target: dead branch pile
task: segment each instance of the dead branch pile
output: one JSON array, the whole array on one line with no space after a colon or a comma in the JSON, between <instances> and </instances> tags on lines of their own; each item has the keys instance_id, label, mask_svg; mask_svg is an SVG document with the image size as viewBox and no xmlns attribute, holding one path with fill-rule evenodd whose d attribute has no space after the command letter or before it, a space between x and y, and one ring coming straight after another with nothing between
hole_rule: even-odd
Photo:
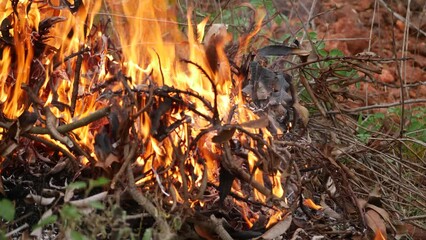
<instances>
[{"instance_id":1,"label":"dead branch pile","mask_svg":"<svg viewBox=\"0 0 426 240\"><path fill-rule=\"evenodd\" d=\"M0 46L3 56L11 59L11 66L4 82L8 89L19 91L21 95L13 99L23 108L22 113L13 119L5 106L12 101L10 94L2 104L0 120L1 133L0 152L2 156L1 168L0 193L24 206L23 215L29 212L26 201L42 205L43 212L56 211L64 204L71 204L80 208L90 208L90 203L95 199L119 205L121 209L139 217L143 230L153 228L156 239L170 239L179 234L193 237L191 229L204 238L240 239L290 237L322 235L330 237L363 236L365 229L385 235L398 233L391 216L400 216L398 206L403 205L424 209L425 189L413 181L423 176L426 168L390 154L391 147L404 144L406 140L379 131L375 141L366 144L356 140L353 115L357 110L345 108L341 103L354 97L349 93L350 86L361 80L333 75L337 69L350 68L368 74L381 70L374 63L386 60L362 56L310 59L311 52L298 47L270 46L260 49L252 49L248 54L228 56L232 65L232 92L236 96L240 87L246 100L242 105L256 115L256 119L242 121L241 103L234 103L225 117L219 113L218 86L211 71L191 60L179 59L183 63L198 70L214 92L213 102L194 90L158 84L164 76L160 59L159 74L147 73L139 86L132 84L133 79L126 75L121 49L106 35L109 21L99 21L95 28L84 30L90 32L78 51L60 60L61 51L47 44L50 29L65 19L58 17L43 18L37 28L11 36L9 32L24 16L18 10L3 19ZM78 180L86 181L104 176L111 180L108 186L98 188L92 193L67 188L68 183ZM17 79L20 55L33 52L27 67L29 75L25 83ZM335 61L317 77L313 78L307 72L313 65L324 61ZM97 108L83 117L78 113L94 95ZM92 146L87 144L78 132L79 128L87 128L93 139ZM33 43L25 45L24 52L12 40L17 35ZM83 77L94 79L88 88L80 92ZM61 83L68 80L68 100L63 99ZM299 92L304 87L311 102L300 101ZM99 79L100 66L104 66L109 78ZM291 60L294 66L288 69L282 69L280 63ZM61 11L77 11L78 6L61 6ZM215 55L207 55L210 66L216 64ZM196 119L202 119L204 126L195 126ZM45 64L48 53L52 62ZM112 58L105 57L105 51L112 54ZM80 232L88 231L79 225ZM200 103L206 111L199 109ZM111 228L110 234L118 229ZM58 234L70 234L66 231Z\"/></svg>"}]
</instances>

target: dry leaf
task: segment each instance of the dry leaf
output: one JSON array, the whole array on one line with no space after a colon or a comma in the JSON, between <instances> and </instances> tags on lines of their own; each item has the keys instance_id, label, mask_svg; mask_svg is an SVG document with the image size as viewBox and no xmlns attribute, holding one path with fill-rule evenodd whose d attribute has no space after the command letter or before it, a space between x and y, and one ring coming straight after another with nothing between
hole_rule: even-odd
<instances>
[{"instance_id":1,"label":"dry leaf","mask_svg":"<svg viewBox=\"0 0 426 240\"><path fill-rule=\"evenodd\" d=\"M322 208L322 207L314 203L312 199L308 198L309 199L305 199L303 202L304 205L312 209L317 210L321 210Z\"/></svg>"},{"instance_id":2,"label":"dry leaf","mask_svg":"<svg viewBox=\"0 0 426 240\"><path fill-rule=\"evenodd\" d=\"M253 120L246 122L240 124L241 127L254 128L266 128L269 124L269 120L267 116L265 116L258 119L254 120Z\"/></svg>"},{"instance_id":3,"label":"dry leaf","mask_svg":"<svg viewBox=\"0 0 426 240\"><path fill-rule=\"evenodd\" d=\"M368 199L368 203L376 205L380 205L381 200L381 196L380 191L381 191L380 184L376 184L374 188L369 194Z\"/></svg>"},{"instance_id":4,"label":"dry leaf","mask_svg":"<svg viewBox=\"0 0 426 240\"><path fill-rule=\"evenodd\" d=\"M382 231L381 232L386 239L386 226L384 221L382 217L376 211L369 209L371 210L367 210L365 214L365 219L367 226L371 229L377 234L378 231Z\"/></svg>"},{"instance_id":5,"label":"dry leaf","mask_svg":"<svg viewBox=\"0 0 426 240\"><path fill-rule=\"evenodd\" d=\"M211 41L217 41L221 39L223 39L223 40L227 37L228 33L227 32L227 28L225 24L212 24L207 33L205 34L204 39L204 44L206 45L210 44Z\"/></svg>"},{"instance_id":6,"label":"dry leaf","mask_svg":"<svg viewBox=\"0 0 426 240\"><path fill-rule=\"evenodd\" d=\"M293 106L301 120L304 126L306 127L308 123L309 119L309 113L308 109L300 104L301 103L295 102L293 105Z\"/></svg>"},{"instance_id":7,"label":"dry leaf","mask_svg":"<svg viewBox=\"0 0 426 240\"><path fill-rule=\"evenodd\" d=\"M212 137L212 141L216 143L223 143L230 140L234 134L236 129L235 127L231 127L230 129L224 129L220 130L216 136Z\"/></svg>"},{"instance_id":8,"label":"dry leaf","mask_svg":"<svg viewBox=\"0 0 426 240\"><path fill-rule=\"evenodd\" d=\"M42 228L40 227L38 227L34 229L30 234L32 237L36 237L38 239L42 239ZM48 217L52 216L53 212L52 209L50 209L43 213L43 214L38 222L38 224Z\"/></svg>"},{"instance_id":9,"label":"dry leaf","mask_svg":"<svg viewBox=\"0 0 426 240\"><path fill-rule=\"evenodd\" d=\"M36 203L40 205L44 206L52 204L55 200L57 198L53 197L49 198L34 194L30 193L26 196L26 199L31 199Z\"/></svg>"},{"instance_id":10,"label":"dry leaf","mask_svg":"<svg viewBox=\"0 0 426 240\"><path fill-rule=\"evenodd\" d=\"M119 158L113 154L111 153L106 157L105 161L97 161L95 165L96 167L100 167L101 168L107 172L110 171L111 165L115 162L119 163Z\"/></svg>"},{"instance_id":11,"label":"dry leaf","mask_svg":"<svg viewBox=\"0 0 426 240\"><path fill-rule=\"evenodd\" d=\"M225 24L213 24L205 36L204 42L206 55L208 63L209 63L210 67L213 72L217 72L218 68L218 64L224 60L221 56L223 54L222 50L218 50L223 48L224 46L231 38L227 31L227 28Z\"/></svg>"},{"instance_id":12,"label":"dry leaf","mask_svg":"<svg viewBox=\"0 0 426 240\"><path fill-rule=\"evenodd\" d=\"M57 164L48 172L49 176L51 174L55 174L60 172L65 169L65 168L68 164L69 162L69 158L63 158L61 159L57 162Z\"/></svg>"},{"instance_id":13,"label":"dry leaf","mask_svg":"<svg viewBox=\"0 0 426 240\"><path fill-rule=\"evenodd\" d=\"M321 197L321 201L320 204L323 209L324 210L322 210L325 215L331 218L333 218L337 220L342 218L342 216L338 213L329 207L325 202L325 195L324 193Z\"/></svg>"},{"instance_id":14,"label":"dry leaf","mask_svg":"<svg viewBox=\"0 0 426 240\"><path fill-rule=\"evenodd\" d=\"M281 221L276 224L267 231L261 236L261 238L266 239L273 239L286 233L286 232L289 228L291 226L292 220L292 215L287 215L284 220Z\"/></svg>"},{"instance_id":15,"label":"dry leaf","mask_svg":"<svg viewBox=\"0 0 426 240\"><path fill-rule=\"evenodd\" d=\"M108 192L106 191L99 193L86 198L72 201L69 201L69 203L75 206L80 207L90 207L90 203L96 201L101 201L105 199L108 194Z\"/></svg>"}]
</instances>

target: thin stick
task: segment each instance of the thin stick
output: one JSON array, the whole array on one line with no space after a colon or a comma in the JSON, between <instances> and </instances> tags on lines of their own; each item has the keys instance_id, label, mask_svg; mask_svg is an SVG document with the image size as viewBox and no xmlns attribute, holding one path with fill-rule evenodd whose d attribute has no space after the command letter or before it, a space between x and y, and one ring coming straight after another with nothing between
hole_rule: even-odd
<instances>
[{"instance_id":1,"label":"thin stick","mask_svg":"<svg viewBox=\"0 0 426 240\"><path fill-rule=\"evenodd\" d=\"M66 156L73 160L73 161L77 161L76 157L71 153L68 150L64 149L56 144L49 141L43 138L42 138L35 136L32 135L28 133L23 133L22 136L35 141L43 144L48 146L49 148L54 149L62 153Z\"/></svg>"},{"instance_id":2,"label":"thin stick","mask_svg":"<svg viewBox=\"0 0 426 240\"><path fill-rule=\"evenodd\" d=\"M165 219L162 218L162 215L153 203L146 197L140 192L138 190L135 184L135 181L133 173L130 165L127 166L128 187L128 191L134 200L152 216L156 221L160 228L161 233L158 235L159 239L171 239L175 236L174 235L171 231L170 227Z\"/></svg>"},{"instance_id":3,"label":"thin stick","mask_svg":"<svg viewBox=\"0 0 426 240\"><path fill-rule=\"evenodd\" d=\"M108 116L108 115L110 111L110 106L98 110L93 113L74 122L60 126L56 129L58 132L63 134L78 128L86 126L89 124L102 118ZM32 127L28 132L28 133L35 134L48 134L50 133L48 129L47 128L39 127Z\"/></svg>"},{"instance_id":4,"label":"thin stick","mask_svg":"<svg viewBox=\"0 0 426 240\"><path fill-rule=\"evenodd\" d=\"M211 84L213 89L214 95L213 117L213 124L216 124L220 122L218 109L217 98L218 96L217 87L213 80L205 70L198 64L189 60L184 59L180 60L186 63L191 64L197 67L207 78Z\"/></svg>"},{"instance_id":5,"label":"thin stick","mask_svg":"<svg viewBox=\"0 0 426 240\"><path fill-rule=\"evenodd\" d=\"M26 223L21 226L15 229L10 232L8 232L5 236L6 238L10 237L15 234L29 227L30 226Z\"/></svg>"},{"instance_id":6,"label":"thin stick","mask_svg":"<svg viewBox=\"0 0 426 240\"><path fill-rule=\"evenodd\" d=\"M129 154L126 157L122 165L119 170L114 176L111 182L111 189L115 189L116 184L117 182L124 173L127 168L127 167L134 158L136 154L137 145L136 141L133 141L132 145L131 145Z\"/></svg>"},{"instance_id":7,"label":"thin stick","mask_svg":"<svg viewBox=\"0 0 426 240\"><path fill-rule=\"evenodd\" d=\"M401 102L393 102L395 103L381 104L373 105L361 107L357 108L349 109L342 108L336 111L337 110L331 111L327 111L327 114L339 114L343 112L344 113L355 113L368 110L374 109L387 108L401 105ZM426 99L409 99L404 102L405 105L410 104L421 103L425 103L426 101Z\"/></svg>"},{"instance_id":8,"label":"thin stick","mask_svg":"<svg viewBox=\"0 0 426 240\"><path fill-rule=\"evenodd\" d=\"M233 239L225 229L223 226L223 219L219 219L217 218L212 214L210 217L210 219L214 225L214 229L215 231L219 236L222 240L233 240Z\"/></svg>"},{"instance_id":9,"label":"thin stick","mask_svg":"<svg viewBox=\"0 0 426 240\"><path fill-rule=\"evenodd\" d=\"M82 65L83 58L83 54L78 54L77 60L76 61L74 78L72 94L71 98L71 102L70 111L72 116L74 116L74 112L75 110L78 93L78 90L80 82L80 73ZM81 52L81 51L82 50L78 51Z\"/></svg>"}]
</instances>

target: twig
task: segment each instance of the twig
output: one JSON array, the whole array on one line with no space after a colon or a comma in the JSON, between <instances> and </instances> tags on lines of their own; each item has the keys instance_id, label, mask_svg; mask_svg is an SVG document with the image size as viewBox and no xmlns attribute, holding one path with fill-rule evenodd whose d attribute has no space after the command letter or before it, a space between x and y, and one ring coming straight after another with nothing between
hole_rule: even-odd
<instances>
[{"instance_id":1,"label":"twig","mask_svg":"<svg viewBox=\"0 0 426 240\"><path fill-rule=\"evenodd\" d=\"M197 67L207 78L211 84L213 89L214 95L213 115L213 121L215 121L211 124L216 124L220 122L218 109L217 100L218 95L217 88L216 84L215 83L208 73L198 64L189 60L184 59L180 60L186 63L191 64Z\"/></svg>"},{"instance_id":2,"label":"twig","mask_svg":"<svg viewBox=\"0 0 426 240\"><path fill-rule=\"evenodd\" d=\"M50 108L46 107L45 106L44 111L46 118L46 128L51 136L55 139L59 141L64 144L70 148L72 148L74 145L72 141L66 136L61 135L61 133L57 130L55 125L57 120L53 113L51 112Z\"/></svg>"},{"instance_id":3,"label":"twig","mask_svg":"<svg viewBox=\"0 0 426 240\"><path fill-rule=\"evenodd\" d=\"M300 74L300 80L302 84L305 88L310 96L315 105L322 115L324 117L326 117L326 112L322 106L321 105L318 99L312 89L309 83L306 79L304 75L304 73L303 69L301 69Z\"/></svg>"},{"instance_id":4,"label":"twig","mask_svg":"<svg viewBox=\"0 0 426 240\"><path fill-rule=\"evenodd\" d=\"M94 165L95 167L96 161L90 154L85 151L84 150L73 138L68 135L70 135L69 133L65 133L66 136L71 140L73 144L73 148L71 150L75 151L76 152L81 155L85 156L88 160L93 168Z\"/></svg>"},{"instance_id":5,"label":"twig","mask_svg":"<svg viewBox=\"0 0 426 240\"><path fill-rule=\"evenodd\" d=\"M273 194L271 190L267 188L258 182L252 179L252 176L246 172L240 167L235 165L232 155L230 147L228 142L225 142L223 145L224 154L223 165L225 167L231 172L237 175L237 177L244 181L248 183L257 190L268 198L272 197L276 199L280 199L279 197Z\"/></svg>"},{"instance_id":6,"label":"twig","mask_svg":"<svg viewBox=\"0 0 426 240\"><path fill-rule=\"evenodd\" d=\"M28 223L24 223L23 225L9 232L5 235L7 239L9 237L10 237L15 234L29 227Z\"/></svg>"},{"instance_id":7,"label":"twig","mask_svg":"<svg viewBox=\"0 0 426 240\"><path fill-rule=\"evenodd\" d=\"M139 109L131 118L134 120L141 114L146 111L148 110L148 108L152 105L154 98L154 87L152 84L149 88L148 99L146 103L143 108Z\"/></svg>"},{"instance_id":8,"label":"twig","mask_svg":"<svg viewBox=\"0 0 426 240\"><path fill-rule=\"evenodd\" d=\"M336 111L337 110L331 111L327 111L327 114L339 114L343 112L344 113L354 113L369 110L374 109L387 108L396 106L401 105L401 102L393 102L395 103L381 104L373 105L361 107L357 108L349 109L342 108ZM426 99L409 99L404 102L404 104L409 104L422 103L426 102Z\"/></svg>"},{"instance_id":9,"label":"twig","mask_svg":"<svg viewBox=\"0 0 426 240\"><path fill-rule=\"evenodd\" d=\"M233 239L225 229L223 226L223 219L218 219L212 214L210 217L210 219L214 225L214 229L215 231L219 236L222 240L233 240Z\"/></svg>"},{"instance_id":10,"label":"twig","mask_svg":"<svg viewBox=\"0 0 426 240\"><path fill-rule=\"evenodd\" d=\"M408 21L402 16L391 9L384 0L379 0L382 5L396 17L396 18L405 23ZM423 35L426 36L426 32L424 31L419 27L414 25L413 23L409 22L408 23L409 27L413 28L419 32Z\"/></svg>"},{"instance_id":11,"label":"twig","mask_svg":"<svg viewBox=\"0 0 426 240\"><path fill-rule=\"evenodd\" d=\"M280 71L287 72L293 70L298 69L302 67L307 66L314 63L324 62L336 60L337 61L343 62L347 62L350 60L366 61L370 62L385 63L391 62L404 61L412 59L413 58L406 57L408 58L396 58L398 57L390 58L377 58L358 56L349 56L345 57L327 57L319 59L304 62L296 64L295 64L291 67L283 69L279 69Z\"/></svg>"},{"instance_id":12,"label":"twig","mask_svg":"<svg viewBox=\"0 0 426 240\"><path fill-rule=\"evenodd\" d=\"M78 54L75 67L75 72L74 77L72 94L71 98L71 102L70 111L72 116L74 116L74 112L75 110L78 93L78 90L80 82L80 74L83 58L83 54ZM82 50L78 51L81 52Z\"/></svg>"},{"instance_id":13,"label":"twig","mask_svg":"<svg viewBox=\"0 0 426 240\"><path fill-rule=\"evenodd\" d=\"M58 151L63 153L64 155L68 157L75 162L77 161L76 157L71 153L67 150L62 148L56 144L51 142L47 140L46 139L31 135L32 134L27 133L23 133L22 136L40 143L47 145L49 148L54 149Z\"/></svg>"},{"instance_id":14,"label":"twig","mask_svg":"<svg viewBox=\"0 0 426 240\"><path fill-rule=\"evenodd\" d=\"M89 51L91 49L87 47L82 49L77 52L73 53L66 57L61 61L55 64L54 63L53 69L55 69L65 62L76 56L77 56Z\"/></svg>"},{"instance_id":15,"label":"twig","mask_svg":"<svg viewBox=\"0 0 426 240\"><path fill-rule=\"evenodd\" d=\"M135 141L133 141L132 145L131 145L129 153L126 157L122 165L119 170L114 176L111 182L111 189L115 189L116 184L117 182L120 178L122 174L126 171L127 167L134 158L136 153L137 146L137 142Z\"/></svg>"},{"instance_id":16,"label":"twig","mask_svg":"<svg viewBox=\"0 0 426 240\"><path fill-rule=\"evenodd\" d=\"M59 133L63 134L78 128L85 126L104 117L108 116L108 115L110 111L110 106L98 110L93 113L74 122L57 127L56 129ZM47 128L39 127L32 127L28 132L32 134L48 134L50 133L48 129Z\"/></svg>"},{"instance_id":17,"label":"twig","mask_svg":"<svg viewBox=\"0 0 426 240\"><path fill-rule=\"evenodd\" d=\"M133 199L151 215L156 221L160 228L159 239L171 239L175 236L174 235L171 231L170 227L167 222L161 215L161 214L154 204L140 192L138 190L135 184L135 181L131 166L129 164L127 167L128 186L128 190Z\"/></svg>"}]
</instances>

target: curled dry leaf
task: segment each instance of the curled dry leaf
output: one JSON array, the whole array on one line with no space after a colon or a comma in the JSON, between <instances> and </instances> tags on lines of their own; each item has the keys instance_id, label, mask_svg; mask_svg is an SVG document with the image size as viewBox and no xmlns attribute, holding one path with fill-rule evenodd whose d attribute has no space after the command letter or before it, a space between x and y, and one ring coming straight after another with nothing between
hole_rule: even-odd
<instances>
[{"instance_id":1,"label":"curled dry leaf","mask_svg":"<svg viewBox=\"0 0 426 240\"><path fill-rule=\"evenodd\" d=\"M298 102L295 102L293 106L295 110L300 118L304 126L306 127L308 123L309 119L309 112L307 108L303 106Z\"/></svg>"},{"instance_id":2,"label":"curled dry leaf","mask_svg":"<svg viewBox=\"0 0 426 240\"><path fill-rule=\"evenodd\" d=\"M276 224L267 231L260 237L263 239L274 239L286 233L286 232L289 228L291 226L292 220L292 215L289 214L281 221Z\"/></svg>"},{"instance_id":3,"label":"curled dry leaf","mask_svg":"<svg viewBox=\"0 0 426 240\"><path fill-rule=\"evenodd\" d=\"M371 209L377 212L389 225L396 233L397 231L397 230L391 220L388 212L384 209L375 205L369 204L367 204L365 208L367 209Z\"/></svg>"},{"instance_id":4,"label":"curled dry leaf","mask_svg":"<svg viewBox=\"0 0 426 240\"><path fill-rule=\"evenodd\" d=\"M365 220L368 227L373 230L376 234L377 235L378 233L376 232L380 231L385 238L386 240L386 226L385 222L381 216L376 211L369 209L371 210L367 210L365 214Z\"/></svg>"},{"instance_id":5,"label":"curled dry leaf","mask_svg":"<svg viewBox=\"0 0 426 240\"><path fill-rule=\"evenodd\" d=\"M32 236L38 238L36 239L41 239L42 237L42 228L40 227L38 227L34 229L30 234ZM39 225L40 223L41 222L45 219L51 216L53 213L52 209L50 209L43 213L43 214L38 222Z\"/></svg>"},{"instance_id":6,"label":"curled dry leaf","mask_svg":"<svg viewBox=\"0 0 426 240\"><path fill-rule=\"evenodd\" d=\"M115 155L111 153L106 157L105 161L97 161L95 165L97 167L99 167L103 169L107 172L110 170L111 166L114 162L119 162L119 158Z\"/></svg>"},{"instance_id":7,"label":"curled dry leaf","mask_svg":"<svg viewBox=\"0 0 426 240\"><path fill-rule=\"evenodd\" d=\"M49 198L38 195L36 195L31 193L26 196L27 199L31 199L36 203L41 205L44 206L52 204L55 200L57 198L53 197Z\"/></svg>"},{"instance_id":8,"label":"curled dry leaf","mask_svg":"<svg viewBox=\"0 0 426 240\"><path fill-rule=\"evenodd\" d=\"M231 139L234 134L236 130L236 128L234 127L229 128L231 129L225 129L220 130L216 136L212 137L212 141L216 143L223 143Z\"/></svg>"},{"instance_id":9,"label":"curled dry leaf","mask_svg":"<svg viewBox=\"0 0 426 240\"><path fill-rule=\"evenodd\" d=\"M321 201L320 204L323 210L322 210L325 215L331 218L333 218L337 220L342 218L342 216L338 213L332 209L331 208L331 207L326 204L325 199L325 195L324 193L321 197Z\"/></svg>"},{"instance_id":10,"label":"curled dry leaf","mask_svg":"<svg viewBox=\"0 0 426 240\"><path fill-rule=\"evenodd\" d=\"M252 128L264 128L268 126L269 124L269 120L267 116L265 116L258 119L254 120L253 120L246 122L240 124L241 127Z\"/></svg>"},{"instance_id":11,"label":"curled dry leaf","mask_svg":"<svg viewBox=\"0 0 426 240\"><path fill-rule=\"evenodd\" d=\"M75 206L80 207L90 207L90 203L94 201L100 201L104 200L108 193L107 191L100 193L83 199L71 201L69 201L69 203Z\"/></svg>"}]
</instances>

